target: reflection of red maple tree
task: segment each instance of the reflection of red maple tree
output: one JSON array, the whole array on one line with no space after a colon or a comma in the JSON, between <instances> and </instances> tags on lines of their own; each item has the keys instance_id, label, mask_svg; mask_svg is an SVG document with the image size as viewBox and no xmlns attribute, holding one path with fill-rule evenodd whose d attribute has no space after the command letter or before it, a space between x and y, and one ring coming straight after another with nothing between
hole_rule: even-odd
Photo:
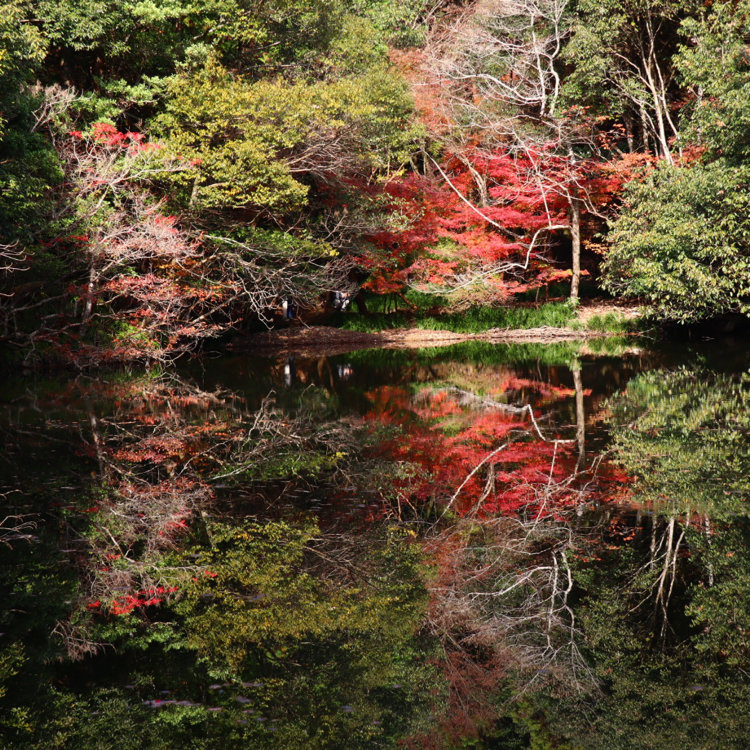
<instances>
[{"instance_id":1,"label":"reflection of red maple tree","mask_svg":"<svg viewBox=\"0 0 750 750\"><path fill-rule=\"evenodd\" d=\"M401 496L416 504L428 502L447 503L462 516L474 510L486 514L517 511L530 505L541 512L576 504L580 501L582 485L592 482L590 474L579 470L576 442L550 427L539 429L542 412L529 406L517 407L489 397L479 396L454 388L423 389L415 395L407 389L399 386L384 386L369 394L372 406L368 419L378 423L400 426L402 430L379 448L389 459L418 467L417 478L402 479L396 489ZM549 407L573 395L572 390L512 376L498 384L498 393L534 392L536 403ZM599 481L605 483L614 478L605 471Z\"/></svg>"},{"instance_id":2,"label":"reflection of red maple tree","mask_svg":"<svg viewBox=\"0 0 750 750\"><path fill-rule=\"evenodd\" d=\"M393 459L418 465L421 471L400 489L415 504L433 501L444 506L449 502L461 518L443 525L426 541L425 549L433 565L428 616L429 627L445 648L437 664L448 686L446 711L433 732L411 738L407 747L444 747L461 738L477 736L495 721L500 684L530 685L547 683L587 690L587 667L577 645L578 633L567 600L572 588L569 559L591 544L571 531L568 520L579 504L620 498L627 476L606 462L593 460L593 467L580 465L577 440L567 439L574 430L573 425L554 426L553 413L568 413L565 401L589 393L564 387L501 372L492 388L478 394L448 385L413 391L400 387L385 387L369 393L372 408L367 418L403 428L384 448ZM526 405L513 407L509 399Z\"/></svg>"}]
</instances>

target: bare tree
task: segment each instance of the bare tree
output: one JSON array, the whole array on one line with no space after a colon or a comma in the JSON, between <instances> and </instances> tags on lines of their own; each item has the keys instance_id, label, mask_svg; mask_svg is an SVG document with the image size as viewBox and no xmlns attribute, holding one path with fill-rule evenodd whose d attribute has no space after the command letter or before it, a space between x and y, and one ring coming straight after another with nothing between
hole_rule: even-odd
<instances>
[{"instance_id":1,"label":"bare tree","mask_svg":"<svg viewBox=\"0 0 750 750\"><path fill-rule=\"evenodd\" d=\"M634 146L633 119L640 121L644 150L649 151L653 142L655 153L669 163L673 163L672 140L678 139L679 131L671 112L670 89L674 84L674 72L669 56L664 54L664 50L674 43L675 32L681 11L686 10L684 3L647 1L639 3L624 3L611 9L619 17L614 22L617 33L613 35L608 28L602 33L596 33L596 25L601 23L601 18L594 20L593 31L585 22L576 29L576 35L581 37L579 44L581 56L592 53L605 60L599 67L603 79L598 83L608 91L608 96L616 95L625 109L624 121L631 152Z\"/></svg>"},{"instance_id":2,"label":"bare tree","mask_svg":"<svg viewBox=\"0 0 750 750\"><path fill-rule=\"evenodd\" d=\"M254 317L269 325L282 298L293 297L298 305L311 306L329 289L342 288L351 265L330 243L315 253L301 241L301 249L278 248L262 239L246 241L204 232L167 213L166 200L157 197L167 176L191 168L185 160L167 155L158 143L149 143L141 133L123 133L104 123L94 124L91 134L61 130L66 109L75 98L73 90L56 87L40 90L42 102L36 116L36 127L49 130L66 175L54 222L64 222L68 236L58 239L59 251L70 254L71 280L79 273L87 274L83 289L64 314L45 316L43 326L30 336L30 341L47 340L59 345L65 327L75 336L79 362L99 356L95 347L80 346L81 336L105 326L119 332L108 356L168 360L235 326L240 320ZM9 319L38 305L38 301L23 302L18 294L6 303ZM3 254L8 271L15 270L23 257L9 246ZM330 239L337 239L347 232L345 216L330 227ZM61 305L70 302L69 292L60 296Z\"/></svg>"},{"instance_id":3,"label":"bare tree","mask_svg":"<svg viewBox=\"0 0 750 750\"><path fill-rule=\"evenodd\" d=\"M202 239L218 250L212 259L221 270L221 275L233 281L233 292L242 303L245 311L257 317L260 321L269 326L273 319L273 312L283 298L293 298L299 307L312 308L319 304L324 293L347 287L349 271L354 267L353 259L332 249L327 255L321 252L317 256L303 253L296 254L281 250L261 241L240 241L230 237L207 233Z\"/></svg>"}]
</instances>

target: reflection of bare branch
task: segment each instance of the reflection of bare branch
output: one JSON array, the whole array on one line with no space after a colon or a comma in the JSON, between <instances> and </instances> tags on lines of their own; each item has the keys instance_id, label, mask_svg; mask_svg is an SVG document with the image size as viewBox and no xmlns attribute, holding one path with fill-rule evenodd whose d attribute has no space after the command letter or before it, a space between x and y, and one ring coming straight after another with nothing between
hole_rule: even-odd
<instances>
[{"instance_id":1,"label":"reflection of bare branch","mask_svg":"<svg viewBox=\"0 0 750 750\"><path fill-rule=\"evenodd\" d=\"M433 395L440 393L448 393L456 397L456 402L461 406L470 406L474 408L497 410L507 413L517 415L522 415L527 413L527 406L518 406L498 401L483 395L477 395L471 391L454 386L448 386L443 388L439 388L422 391L421 393Z\"/></svg>"},{"instance_id":2,"label":"reflection of bare branch","mask_svg":"<svg viewBox=\"0 0 750 750\"><path fill-rule=\"evenodd\" d=\"M565 439L549 438L544 435L534 414L533 407L529 404L520 407L516 407L486 399L482 399L483 405L529 418L533 431L540 440L554 445L554 450L550 472L550 478L548 482L544 499L545 505L552 490L559 491L563 486L567 490L577 476L577 471L562 483L557 483L552 488L552 478L554 470L554 466L558 445L574 443L574 439ZM462 491L479 470L504 450L513 444L514 440L509 440L491 451L480 461L474 466L447 502L438 520L446 515L460 495ZM477 513L481 504L481 500L473 509L473 514ZM459 389L452 389L463 396L466 392ZM488 482L488 489L482 500L489 494L489 479ZM522 433L526 431L520 429L516 432Z\"/></svg>"},{"instance_id":3,"label":"reflection of bare branch","mask_svg":"<svg viewBox=\"0 0 750 750\"><path fill-rule=\"evenodd\" d=\"M21 541L29 542L37 538L32 532L38 527L36 521L28 515L6 515L0 522L0 543L10 547L14 542Z\"/></svg>"},{"instance_id":4,"label":"reflection of bare branch","mask_svg":"<svg viewBox=\"0 0 750 750\"><path fill-rule=\"evenodd\" d=\"M59 638L68 656L74 660L80 660L98 653L104 649L108 644L99 641L95 641L91 639L89 630L85 626L79 625L70 621L59 621L50 634Z\"/></svg>"},{"instance_id":5,"label":"reflection of bare branch","mask_svg":"<svg viewBox=\"0 0 750 750\"><path fill-rule=\"evenodd\" d=\"M640 589L638 602L632 607L631 612L638 610L650 602L652 606L653 623L658 624L660 638L663 644L669 628L669 606L677 576L677 561L685 535L685 528L678 528L676 516L670 516L659 534L657 530L658 517L654 516L652 520L652 531L650 552L648 562L634 573L631 584L633 588ZM644 575L650 582L643 590L638 582L643 580Z\"/></svg>"},{"instance_id":6,"label":"reflection of bare branch","mask_svg":"<svg viewBox=\"0 0 750 750\"><path fill-rule=\"evenodd\" d=\"M476 655L468 658L476 664L478 658L487 671L498 670L515 673L520 679L519 687L514 691L516 698L541 683L552 683L565 693L586 693L596 689L596 680L579 649L577 641L580 636L569 600L574 583L567 556L575 547L573 532L563 524L549 520L502 518L463 520L438 536L434 543L440 551L440 577L431 587L430 628L443 641L448 654L459 652Z\"/></svg>"}]
</instances>

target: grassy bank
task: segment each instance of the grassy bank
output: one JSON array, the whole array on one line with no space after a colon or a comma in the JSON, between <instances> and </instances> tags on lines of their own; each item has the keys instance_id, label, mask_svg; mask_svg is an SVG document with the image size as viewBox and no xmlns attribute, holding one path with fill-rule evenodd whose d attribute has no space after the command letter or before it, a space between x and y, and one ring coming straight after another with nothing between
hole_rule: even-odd
<instances>
[{"instance_id":1,"label":"grassy bank","mask_svg":"<svg viewBox=\"0 0 750 750\"><path fill-rule=\"evenodd\" d=\"M469 334L480 333L493 329L518 330L547 327L621 335L642 332L647 321L638 314L638 307L619 304L591 296L581 300L581 304L575 305L565 298L535 303L520 296L505 304L475 304L467 308L465 300L445 295L430 294L409 290L403 295L370 295L366 297L368 314L364 315L355 309L332 316L327 322L347 331L374 333L391 330L408 329L435 330Z\"/></svg>"},{"instance_id":2,"label":"grassy bank","mask_svg":"<svg viewBox=\"0 0 750 750\"><path fill-rule=\"evenodd\" d=\"M559 328L569 326L576 318L575 308L566 302L551 302L535 307L520 307L476 306L460 312L424 312L418 308L414 311L372 312L367 316L354 312L340 316L337 321L344 330L371 332L404 328L415 328L425 330L444 330L459 333L477 333L495 328L506 329L525 329L547 326Z\"/></svg>"}]
</instances>

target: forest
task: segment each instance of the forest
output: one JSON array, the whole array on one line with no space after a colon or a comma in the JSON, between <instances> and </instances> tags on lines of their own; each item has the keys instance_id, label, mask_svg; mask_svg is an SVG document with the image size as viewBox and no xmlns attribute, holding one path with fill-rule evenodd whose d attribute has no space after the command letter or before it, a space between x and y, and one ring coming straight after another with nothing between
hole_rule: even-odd
<instances>
[{"instance_id":1,"label":"forest","mask_svg":"<svg viewBox=\"0 0 750 750\"><path fill-rule=\"evenodd\" d=\"M133 361L165 361L279 321L281 302L291 299L302 317L322 311L328 294L343 291L360 301L390 295L448 295L448 307L506 306L540 292L578 299L581 282L594 293L637 299L655 320L686 324L749 313L748 229L748 4L741 2L490 0L478 2L362 0L131 0L13 0L2 4L0 159L2 271L2 346L5 363L60 364L81 368Z\"/></svg>"},{"instance_id":2,"label":"forest","mask_svg":"<svg viewBox=\"0 0 750 750\"><path fill-rule=\"evenodd\" d=\"M0 0L0 517L0 746L12 750L214 750L743 750L750 745L750 144L750 0Z\"/></svg>"}]
</instances>

